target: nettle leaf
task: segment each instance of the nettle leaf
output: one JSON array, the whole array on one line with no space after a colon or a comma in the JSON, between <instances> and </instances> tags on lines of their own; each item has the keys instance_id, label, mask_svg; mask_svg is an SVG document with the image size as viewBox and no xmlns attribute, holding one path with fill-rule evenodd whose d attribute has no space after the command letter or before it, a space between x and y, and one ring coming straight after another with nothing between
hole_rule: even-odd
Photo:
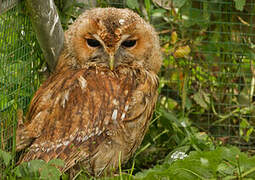
<instances>
[{"instance_id":1,"label":"nettle leaf","mask_svg":"<svg viewBox=\"0 0 255 180\"><path fill-rule=\"evenodd\" d=\"M161 179L160 177L169 177L169 174L167 169L168 167L169 166L164 164L162 165L157 165L152 168L151 168L147 170L141 171L143 172L139 172L135 175L135 179L144 179L148 180Z\"/></svg>"},{"instance_id":2,"label":"nettle leaf","mask_svg":"<svg viewBox=\"0 0 255 180\"><path fill-rule=\"evenodd\" d=\"M134 9L139 9L139 5L137 0L127 0L126 3L129 8Z\"/></svg>"},{"instance_id":3,"label":"nettle leaf","mask_svg":"<svg viewBox=\"0 0 255 180\"><path fill-rule=\"evenodd\" d=\"M183 159L179 159L175 161L166 161L161 165L157 165L153 168L141 172L136 174L134 178L143 179L170 179L181 180L211 179L220 179L229 177L233 177L234 174L238 174L238 169L240 168L242 174L246 174L245 178L255 178L254 166L255 168L255 156L250 158L247 154L243 153L236 147L219 147L214 150L210 151L194 151L190 152L188 156Z\"/></svg>"},{"instance_id":4,"label":"nettle leaf","mask_svg":"<svg viewBox=\"0 0 255 180\"><path fill-rule=\"evenodd\" d=\"M244 7L246 3L246 0L234 0L235 4L235 8L240 11L243 11Z\"/></svg>"},{"instance_id":5,"label":"nettle leaf","mask_svg":"<svg viewBox=\"0 0 255 180\"><path fill-rule=\"evenodd\" d=\"M0 149L0 158L3 159L4 163L6 167L8 166L12 158L11 154L7 152L3 151Z\"/></svg>"},{"instance_id":6,"label":"nettle leaf","mask_svg":"<svg viewBox=\"0 0 255 180\"><path fill-rule=\"evenodd\" d=\"M49 161L48 164L49 165L57 166L62 167L64 167L64 161L60 159L53 159Z\"/></svg>"},{"instance_id":7,"label":"nettle leaf","mask_svg":"<svg viewBox=\"0 0 255 180\"><path fill-rule=\"evenodd\" d=\"M61 173L59 169L53 166L47 166L41 170L40 174L40 178L45 179L59 180L59 179L61 175Z\"/></svg>"},{"instance_id":8,"label":"nettle leaf","mask_svg":"<svg viewBox=\"0 0 255 180\"><path fill-rule=\"evenodd\" d=\"M46 163L45 161L41 160L31 160L33 161L25 162L24 162L17 166L14 170L15 175L18 177L39 177L39 171L43 168L45 167Z\"/></svg>"},{"instance_id":9,"label":"nettle leaf","mask_svg":"<svg viewBox=\"0 0 255 180\"><path fill-rule=\"evenodd\" d=\"M27 163L27 168L29 168L29 170L31 173L35 173L39 172L39 170L43 168L46 164L46 162L42 160L33 160Z\"/></svg>"}]
</instances>

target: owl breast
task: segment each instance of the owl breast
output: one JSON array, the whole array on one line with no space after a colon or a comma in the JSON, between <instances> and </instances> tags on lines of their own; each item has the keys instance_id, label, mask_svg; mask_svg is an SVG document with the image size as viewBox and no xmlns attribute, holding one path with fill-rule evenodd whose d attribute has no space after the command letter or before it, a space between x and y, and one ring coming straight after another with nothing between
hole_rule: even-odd
<instances>
[{"instance_id":1,"label":"owl breast","mask_svg":"<svg viewBox=\"0 0 255 180\"><path fill-rule=\"evenodd\" d=\"M28 122L22 134L17 135L17 148L19 148L19 140L24 134L30 138L31 145L28 151L20 161L28 161L34 159L42 159L49 161L50 159L59 158L65 161L65 167L61 170L65 171L75 166L85 166L90 173L94 175L100 175L104 170L108 172L118 167L119 158L123 164L134 152L140 144L143 138L151 118L157 97L158 80L156 74L141 68L132 68L124 66L119 66L113 71L103 67L92 66L90 67L76 70L70 69L52 76L41 86L35 95L31 103L27 118Z\"/></svg>"}]
</instances>

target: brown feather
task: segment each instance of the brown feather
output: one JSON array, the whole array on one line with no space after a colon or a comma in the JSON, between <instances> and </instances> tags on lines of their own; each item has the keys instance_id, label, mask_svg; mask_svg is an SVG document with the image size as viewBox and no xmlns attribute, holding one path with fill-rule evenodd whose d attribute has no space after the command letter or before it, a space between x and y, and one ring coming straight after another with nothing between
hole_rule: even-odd
<instances>
[{"instance_id":1,"label":"brown feather","mask_svg":"<svg viewBox=\"0 0 255 180\"><path fill-rule=\"evenodd\" d=\"M36 159L43 159L48 162L50 159L59 158L65 160L64 171L74 166L78 162L85 160L92 156L89 163L94 165L94 173L98 174L97 169L101 169L101 159L104 154L105 148L100 149L100 146L107 146L110 151L113 147L117 151L121 151L125 161L134 152L127 147L139 146L141 140L148 125L148 122L152 115L152 110L156 101L156 90L158 85L156 75L146 75L150 72L143 70L119 66L113 73L108 68L92 67L76 70L69 70L53 76L40 87L33 99L29 110L28 129L37 131L37 137L31 145L27 154L22 158L21 162ZM117 167L117 159L112 160L116 169ZM116 157L116 152L111 154ZM146 86L150 86L149 90ZM112 163L108 165L112 167Z\"/></svg>"},{"instance_id":2,"label":"brown feather","mask_svg":"<svg viewBox=\"0 0 255 180\"><path fill-rule=\"evenodd\" d=\"M121 164L129 159L141 143L152 117L157 97L158 79L157 74L161 64L161 57L158 37L154 29L135 13L128 9L105 8L96 8L82 14L65 33L65 42L63 51L60 57L56 72L45 81L35 94L31 102L26 118L26 122L18 127L16 135L17 151L27 148L27 152L20 158L20 162L29 161L35 159L42 159L48 162L52 159L59 158L65 161L65 166L60 170L65 171L71 169L76 169L83 165L92 175L99 176L105 173L110 173L118 168L120 154L121 156ZM122 45L123 42L130 39L135 40L135 45L129 48ZM114 55L114 69L110 71L109 64L110 55ZM94 47L88 44L87 39L94 39L100 44Z\"/></svg>"}]
</instances>

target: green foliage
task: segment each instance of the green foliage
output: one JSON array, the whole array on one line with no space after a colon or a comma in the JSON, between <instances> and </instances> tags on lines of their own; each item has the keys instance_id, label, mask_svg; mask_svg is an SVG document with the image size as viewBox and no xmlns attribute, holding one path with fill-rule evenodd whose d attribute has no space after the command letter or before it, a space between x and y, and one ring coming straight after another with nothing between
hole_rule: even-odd
<instances>
[{"instance_id":1,"label":"green foliage","mask_svg":"<svg viewBox=\"0 0 255 180\"><path fill-rule=\"evenodd\" d=\"M252 8L249 8L245 1L241 0L235 0L234 3L227 1L219 1L215 2L207 1L195 1L189 0L177 2L182 4L173 3L176 1L160 1L154 0L150 10L152 16L151 21L156 27L158 31L163 33L161 36L161 41L163 45L164 58L161 76L161 105L177 114L181 114L189 119L191 123L202 124L210 123L210 133L218 135L224 135L228 126L240 126L239 132L234 128L227 132L229 136L239 135L244 140L248 142L254 134L253 128L254 104L253 100L254 94L254 85L253 68L254 64L253 59L254 54L253 45L255 41L249 37L249 34L245 35L245 32L255 33L249 26L252 21ZM226 125L221 128L217 125L221 123ZM238 14L238 11L244 11L243 14ZM219 12L225 12L224 15Z\"/></svg>"},{"instance_id":2,"label":"green foliage","mask_svg":"<svg viewBox=\"0 0 255 180\"><path fill-rule=\"evenodd\" d=\"M135 179L160 179L167 178L176 180L211 179L243 179L241 178L252 179L255 175L255 157L249 157L244 153L240 152L239 148L233 147L219 147L212 151L194 151L190 152L188 156L183 159L174 160L170 161L168 158L162 165L158 165L148 170L145 170L135 175ZM173 156L167 156L170 158Z\"/></svg>"},{"instance_id":3,"label":"green foliage","mask_svg":"<svg viewBox=\"0 0 255 180\"><path fill-rule=\"evenodd\" d=\"M235 4L235 8L240 11L243 11L244 5L245 7L246 0L234 0Z\"/></svg>"},{"instance_id":4,"label":"green foliage","mask_svg":"<svg viewBox=\"0 0 255 180\"><path fill-rule=\"evenodd\" d=\"M12 156L8 153L0 149L0 160L1 158L4 162L4 165L7 167L10 163L12 159Z\"/></svg>"},{"instance_id":5,"label":"green foliage","mask_svg":"<svg viewBox=\"0 0 255 180\"><path fill-rule=\"evenodd\" d=\"M16 110L19 109L26 111L27 106L33 93L38 87L40 83L39 80L39 70L41 66L41 52L38 46L35 42L36 39L32 31L31 23L29 21L26 13L23 8L24 6L24 2L20 2L18 6L0 15L0 138L0 148L3 150L10 150L14 151L15 140L13 134L15 135L16 117ZM0 172L2 170L0 162Z\"/></svg>"},{"instance_id":6,"label":"green foliage","mask_svg":"<svg viewBox=\"0 0 255 180\"><path fill-rule=\"evenodd\" d=\"M58 168L60 168L64 166L64 162L63 161L59 159L55 159L51 160L47 163L45 161L41 160L33 160L29 162L25 162L21 164L20 164L14 168L12 164L11 165L12 160L14 163L14 156L7 152L0 150L0 160L3 160L5 168L4 168L3 172L0 173L1 178L6 179L20 178L25 179L46 179L59 180L62 175L62 174Z\"/></svg>"},{"instance_id":7,"label":"green foliage","mask_svg":"<svg viewBox=\"0 0 255 180\"><path fill-rule=\"evenodd\" d=\"M136 10L139 9L139 4L137 0L127 0L126 3L128 7L128 8Z\"/></svg>"},{"instance_id":8,"label":"green foliage","mask_svg":"<svg viewBox=\"0 0 255 180\"><path fill-rule=\"evenodd\" d=\"M235 147L218 147L214 150L206 151L191 151L188 155L186 152L187 148L180 148L176 149L167 155L163 163L147 170L144 170L134 175L120 172L120 176L116 176L111 178L102 178L105 179L150 179L159 179L168 178L176 180L211 179L252 179L255 175L255 156L251 157L248 156ZM55 158L47 163L41 160L33 160L29 162L22 163L13 169L8 169L4 171L4 177L2 173L2 177L11 179L15 177L24 179L25 178L52 179L60 179L61 175L62 175L58 168L64 165L63 161ZM1 151L0 154L0 158L8 158L6 162L6 168L9 165L12 157L9 153ZM77 176L78 180L82 177L87 180L87 177L83 175Z\"/></svg>"},{"instance_id":9,"label":"green foliage","mask_svg":"<svg viewBox=\"0 0 255 180\"><path fill-rule=\"evenodd\" d=\"M62 174L58 168L56 167L60 167L59 168L64 166L64 162L62 160L58 159L52 159L54 160L50 160L47 164L45 161L41 160L31 160L33 161L23 163L18 166L14 169L14 175L15 173L16 177L20 177L24 178L25 177L32 178L49 179L54 179L58 180Z\"/></svg>"},{"instance_id":10,"label":"green foliage","mask_svg":"<svg viewBox=\"0 0 255 180\"><path fill-rule=\"evenodd\" d=\"M83 3L81 3L76 0L54 0L55 3L58 9L59 14L60 18L63 28L64 29L66 30L71 23L82 13L83 9L84 7L85 9L85 4Z\"/></svg>"}]
</instances>

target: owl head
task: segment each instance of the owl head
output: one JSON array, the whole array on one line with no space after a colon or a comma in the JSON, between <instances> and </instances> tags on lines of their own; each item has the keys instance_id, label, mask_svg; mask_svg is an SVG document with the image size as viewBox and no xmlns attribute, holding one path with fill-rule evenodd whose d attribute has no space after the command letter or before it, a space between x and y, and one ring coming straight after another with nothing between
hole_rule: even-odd
<instances>
[{"instance_id":1,"label":"owl head","mask_svg":"<svg viewBox=\"0 0 255 180\"><path fill-rule=\"evenodd\" d=\"M65 45L66 51L65 55L67 59L71 59L71 64L77 68L92 65L98 65L105 66L113 70L120 65L125 65L135 67L142 67L148 70L156 73L159 71L161 64L161 55L159 41L158 37L153 27L142 19L138 14L128 9L106 8L94 8L96 9L88 10L77 18L75 22L70 26L65 35Z\"/></svg>"}]
</instances>

